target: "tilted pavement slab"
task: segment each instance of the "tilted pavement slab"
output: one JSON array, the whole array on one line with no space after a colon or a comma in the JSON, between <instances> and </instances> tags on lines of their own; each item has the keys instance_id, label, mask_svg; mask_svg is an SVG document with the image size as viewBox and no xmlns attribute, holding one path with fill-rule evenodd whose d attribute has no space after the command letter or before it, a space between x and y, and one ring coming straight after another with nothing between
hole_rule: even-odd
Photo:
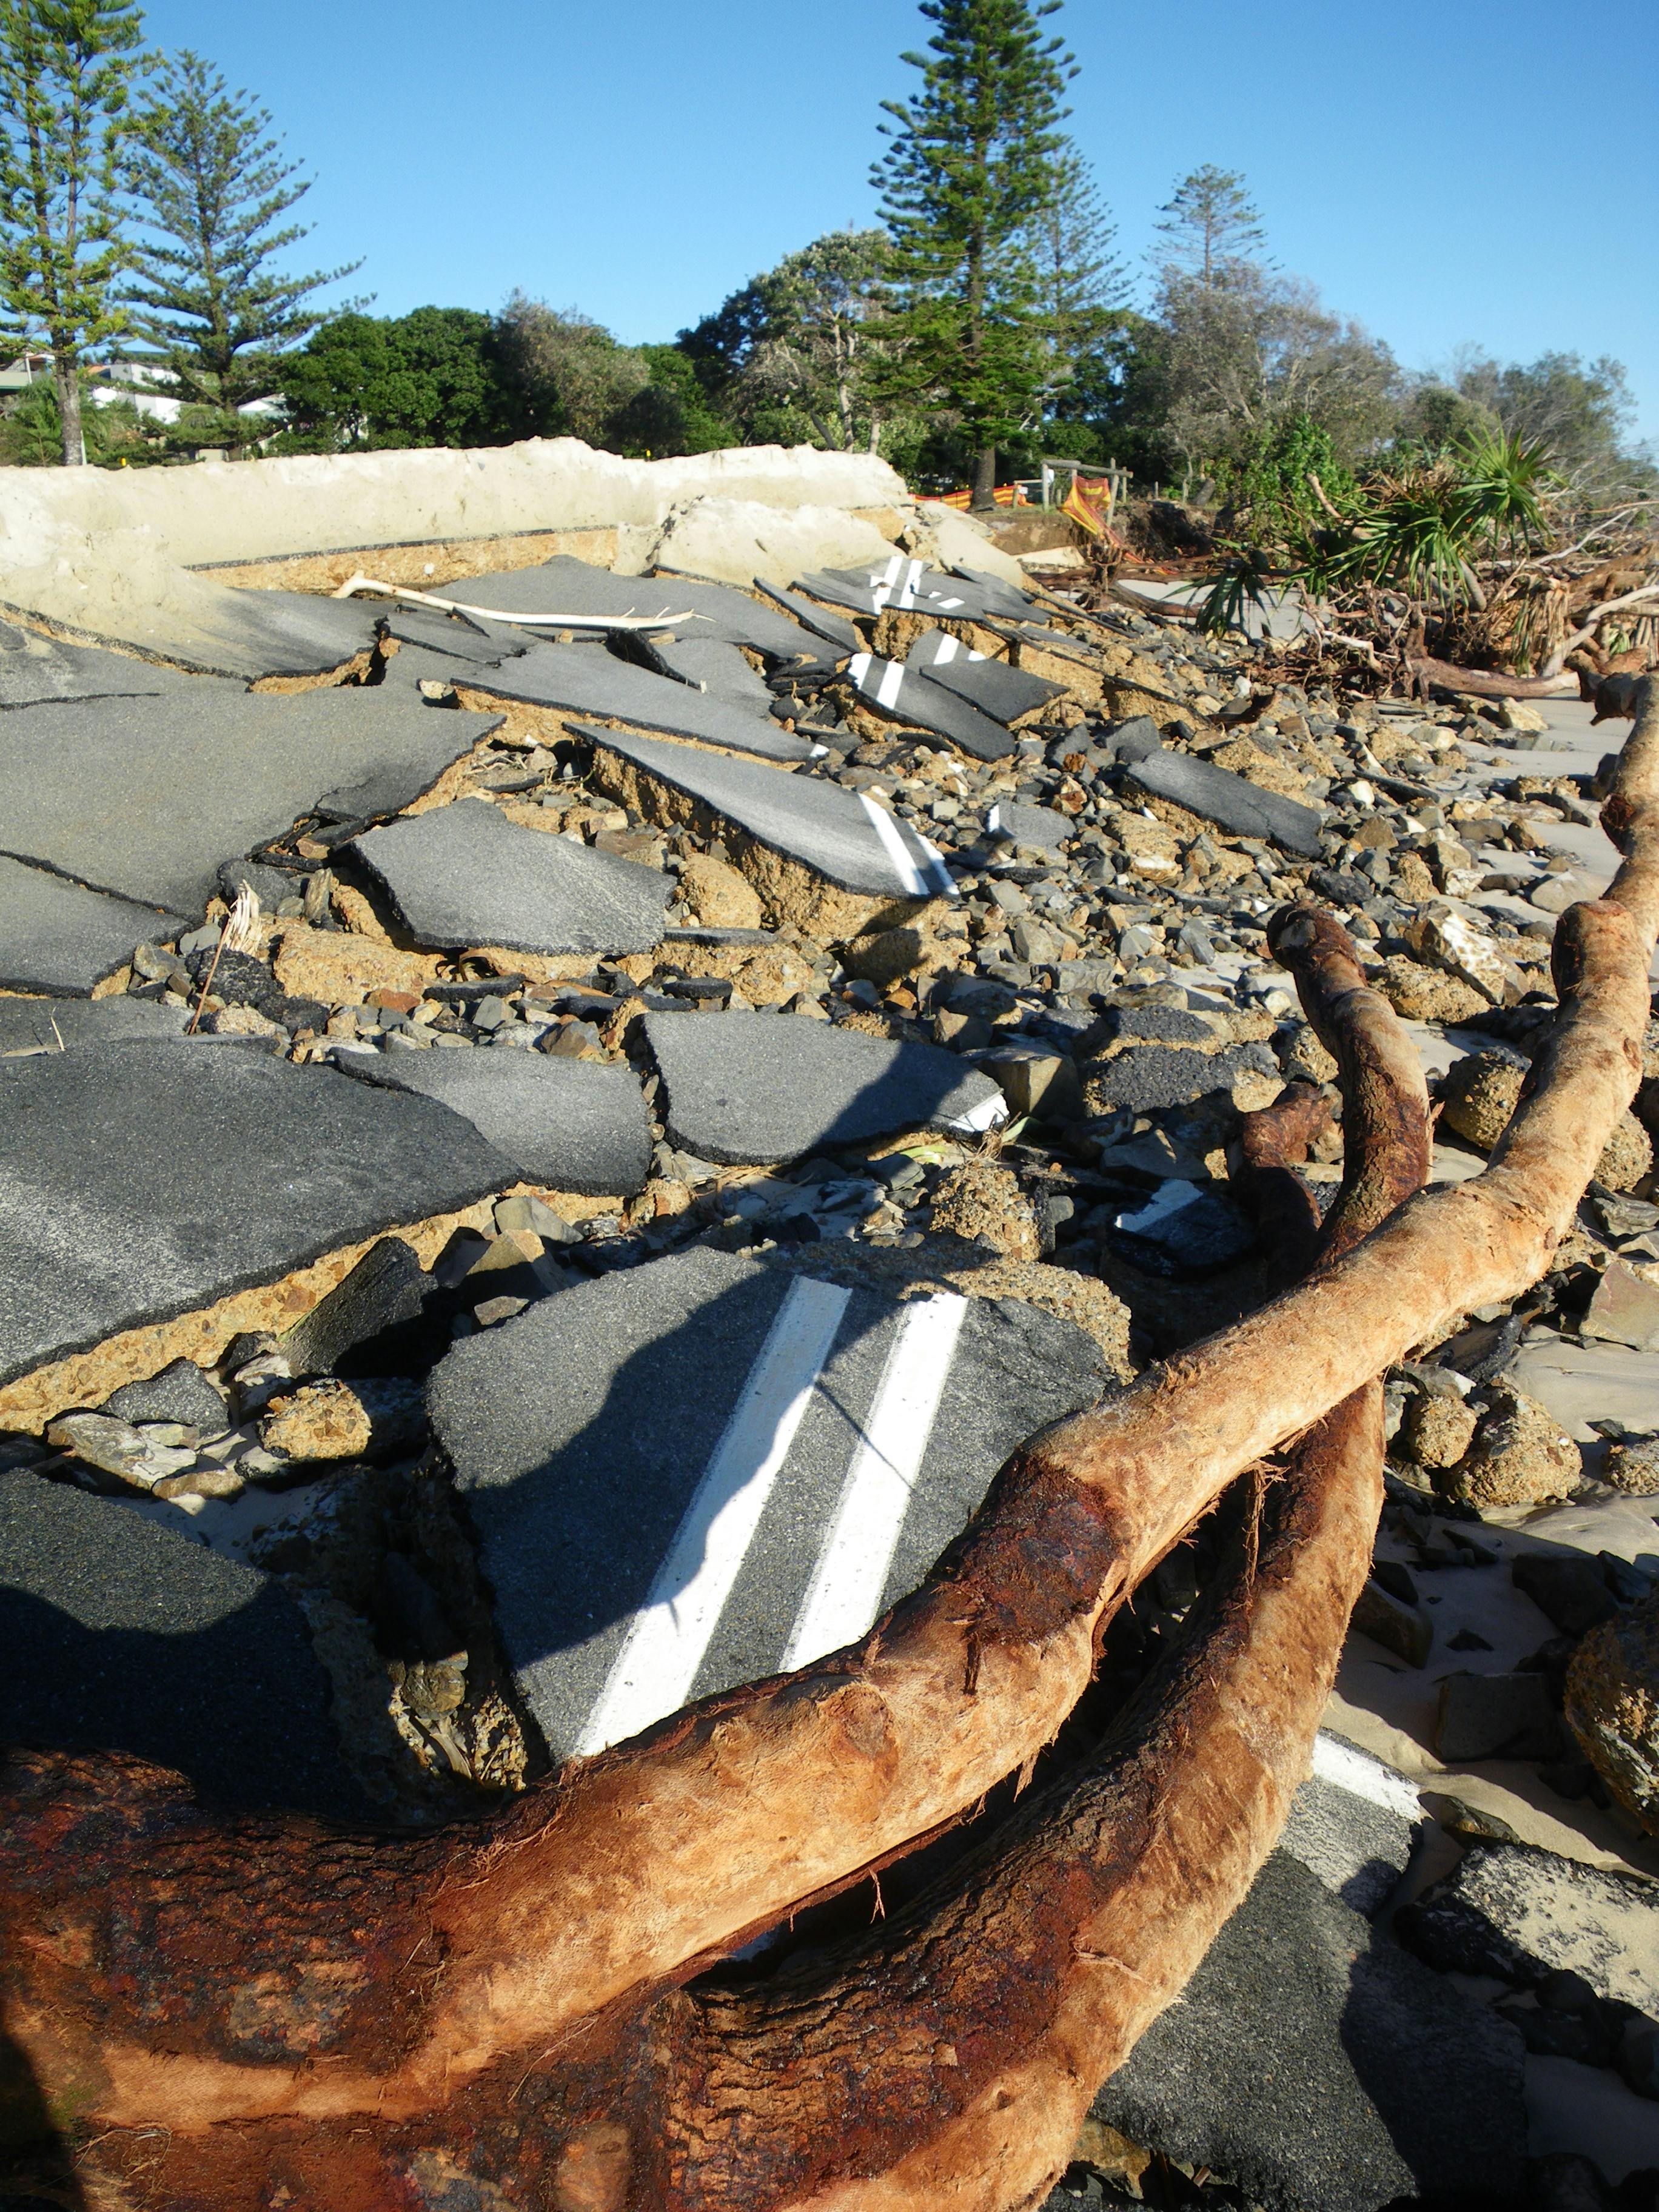
<instances>
[{"instance_id":1,"label":"tilted pavement slab","mask_svg":"<svg viewBox=\"0 0 1659 2212\"><path fill-rule=\"evenodd\" d=\"M757 578L755 587L817 638L829 643L842 657L860 649L862 641L851 622L803 594L766 583Z\"/></svg>"},{"instance_id":2,"label":"tilted pavement slab","mask_svg":"<svg viewBox=\"0 0 1659 2212\"><path fill-rule=\"evenodd\" d=\"M776 1273L748 1257L698 1249L565 1291L448 1353L428 1383L428 1412L479 1540L479 1559L520 1693L556 1760L628 1738L696 1697L804 1664L860 1636L883 1610L920 1581L960 1530L1007 1455L1035 1430L1097 1401L1108 1382L1100 1347L1073 1324L1018 1302L936 1294L900 1304L872 1291Z\"/></svg>"},{"instance_id":3,"label":"tilted pavement slab","mask_svg":"<svg viewBox=\"0 0 1659 2212\"><path fill-rule=\"evenodd\" d=\"M917 639L906 656L905 668L925 675L931 684L954 693L980 713L1008 729L1064 693L1062 685L967 648L951 633L933 629Z\"/></svg>"},{"instance_id":4,"label":"tilted pavement slab","mask_svg":"<svg viewBox=\"0 0 1659 2212\"><path fill-rule=\"evenodd\" d=\"M85 888L51 872L0 856L0 988L86 997L97 984L123 967L138 944L173 939L189 924L179 915Z\"/></svg>"},{"instance_id":5,"label":"tilted pavement slab","mask_svg":"<svg viewBox=\"0 0 1659 2212\"><path fill-rule=\"evenodd\" d=\"M624 954L650 951L661 940L671 883L665 874L644 864L587 848L565 836L512 822L488 801L471 797L374 829L352 842L352 852L384 886L417 944L434 947L493 946L545 953Z\"/></svg>"},{"instance_id":6,"label":"tilted pavement slab","mask_svg":"<svg viewBox=\"0 0 1659 2212\"><path fill-rule=\"evenodd\" d=\"M1512 2202L1528 2144L1520 2034L1488 2008L1393 1945L1285 1850L1272 1854L1178 2001L1154 2020L1091 2106L1091 2118L1187 2167L1206 2166L1232 2182L1249 2203L1280 2212L1376 2212L1422 2197L1448 2205Z\"/></svg>"},{"instance_id":7,"label":"tilted pavement slab","mask_svg":"<svg viewBox=\"0 0 1659 2212\"><path fill-rule=\"evenodd\" d=\"M707 745L781 762L800 762L814 757L810 742L787 732L766 713L743 707L589 646L535 644L521 656L494 669L472 668L453 678L458 697L467 706L489 709L499 704L527 711L534 735L558 735L567 715L598 716ZM550 716L559 725L550 732L544 726Z\"/></svg>"},{"instance_id":8,"label":"tilted pavement slab","mask_svg":"<svg viewBox=\"0 0 1659 2212\"><path fill-rule=\"evenodd\" d=\"M739 647L721 640L693 636L665 640L645 639L640 648L655 672L749 711L769 716L773 696L763 678L755 671Z\"/></svg>"},{"instance_id":9,"label":"tilted pavement slab","mask_svg":"<svg viewBox=\"0 0 1659 2212\"><path fill-rule=\"evenodd\" d=\"M120 1752L182 1774L206 1800L246 1808L283 1808L359 1821L373 1814L346 1768L331 1708L331 1691L299 1607L270 1577L148 1517L144 1510L27 1474L10 1474L0 1486L0 1676L6 1683L3 1743L73 1753Z\"/></svg>"},{"instance_id":10,"label":"tilted pavement slab","mask_svg":"<svg viewBox=\"0 0 1659 2212\"><path fill-rule=\"evenodd\" d=\"M638 1081L629 1069L556 1058L532 1050L476 1048L340 1055L344 1071L368 1081L425 1095L464 1117L532 1183L577 1194L629 1197L643 1191L651 1167L652 1139L649 1119Z\"/></svg>"},{"instance_id":11,"label":"tilted pavement slab","mask_svg":"<svg viewBox=\"0 0 1659 2212\"><path fill-rule=\"evenodd\" d=\"M1320 858L1322 816L1319 811L1268 790L1212 763L1159 748L1131 763L1128 779L1146 793L1172 801L1234 835L1264 838L1310 858Z\"/></svg>"},{"instance_id":12,"label":"tilted pavement slab","mask_svg":"<svg viewBox=\"0 0 1659 2212\"><path fill-rule=\"evenodd\" d=\"M68 642L0 620L0 711L49 702L100 697L158 696L195 680L181 672L128 654Z\"/></svg>"},{"instance_id":13,"label":"tilted pavement slab","mask_svg":"<svg viewBox=\"0 0 1659 2212\"><path fill-rule=\"evenodd\" d=\"M8 794L0 822L0 852L42 863L91 887L185 915L198 915L216 890L219 865L250 852L333 796L364 814L394 812L419 797L501 720L428 707L417 696L375 688L325 689L283 696L255 695L228 684L202 682L162 697L48 705L0 718L0 786Z\"/></svg>"},{"instance_id":14,"label":"tilted pavement slab","mask_svg":"<svg viewBox=\"0 0 1659 2212\"><path fill-rule=\"evenodd\" d=\"M488 620L395 602L378 602L377 633L384 647L387 641L467 663L492 666L524 652L531 641L524 631Z\"/></svg>"},{"instance_id":15,"label":"tilted pavement slab","mask_svg":"<svg viewBox=\"0 0 1659 2212\"><path fill-rule=\"evenodd\" d=\"M880 918L903 919L921 902L958 896L938 848L872 799L830 781L617 731L578 725L571 732L596 747L596 779L602 787L659 824L689 823L725 841L733 865L755 884L776 925L788 921L829 941L852 936Z\"/></svg>"},{"instance_id":16,"label":"tilted pavement slab","mask_svg":"<svg viewBox=\"0 0 1659 2212\"><path fill-rule=\"evenodd\" d=\"M424 1262L441 1247L459 1214L519 1181L518 1170L460 1117L430 1098L370 1089L325 1066L304 1066L234 1043L180 1038L122 1040L0 1062L0 1124L8 1133L0 1160L0 1426L39 1428L66 1407L98 1405L119 1385L155 1373L180 1355L210 1365L240 1330L289 1326L350 1268L368 1243L392 1228L405 1231Z\"/></svg>"},{"instance_id":17,"label":"tilted pavement slab","mask_svg":"<svg viewBox=\"0 0 1659 2212\"><path fill-rule=\"evenodd\" d=\"M933 1127L963 1134L981 1133L1006 1118L1003 1094L990 1079L940 1047L872 1037L800 1016L738 1012L696 1015L647 1014L645 1032L664 1084L664 1116L672 1141L699 1158L727 1164L773 1164L805 1158L817 1149L858 1142L908 1128Z\"/></svg>"},{"instance_id":18,"label":"tilted pavement slab","mask_svg":"<svg viewBox=\"0 0 1659 2212\"><path fill-rule=\"evenodd\" d=\"M987 812L986 826L988 835L1057 857L1065 843L1076 834L1076 823L1057 810L1000 798Z\"/></svg>"},{"instance_id":19,"label":"tilted pavement slab","mask_svg":"<svg viewBox=\"0 0 1659 2212\"><path fill-rule=\"evenodd\" d=\"M663 617L662 628L686 639L696 637L750 647L780 665L817 657L816 642L790 617L731 586L672 573L627 577L563 555L538 567L465 580L443 591L443 597L512 614L548 614Z\"/></svg>"},{"instance_id":20,"label":"tilted pavement slab","mask_svg":"<svg viewBox=\"0 0 1659 2212\"><path fill-rule=\"evenodd\" d=\"M1006 728L965 699L933 683L927 674L901 662L860 652L848 662L848 675L861 697L879 712L896 720L945 737L975 758L988 761L1006 757L1014 749L1014 740Z\"/></svg>"},{"instance_id":21,"label":"tilted pavement slab","mask_svg":"<svg viewBox=\"0 0 1659 2212\"><path fill-rule=\"evenodd\" d=\"M896 552L883 563L868 568L810 572L797 580L797 589L852 611L872 617L890 607L898 611L921 611L942 619L969 620L988 614L1028 613L1032 604L997 580L948 573Z\"/></svg>"}]
</instances>

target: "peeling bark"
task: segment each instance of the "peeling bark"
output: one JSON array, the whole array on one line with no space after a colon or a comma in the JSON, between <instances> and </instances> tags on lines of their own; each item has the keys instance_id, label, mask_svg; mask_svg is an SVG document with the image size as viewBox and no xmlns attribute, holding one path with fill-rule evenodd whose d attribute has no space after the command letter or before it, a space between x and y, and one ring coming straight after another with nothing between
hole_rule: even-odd
<instances>
[{"instance_id":1,"label":"peeling bark","mask_svg":"<svg viewBox=\"0 0 1659 2212\"><path fill-rule=\"evenodd\" d=\"M418 1840L338 1837L304 1823L229 1821L190 1804L179 1784L122 1761L23 1756L0 1793L12 1820L0 1846L0 1921L9 1933L5 2019L49 2109L100 2130L170 2128L181 2176L213 2164L208 2146L255 2141L275 2175L280 2145L368 2139L425 2113L446 2145L468 2136L463 2104L520 2141L585 2142L592 2176L616 2168L618 2125L600 2087L628 2032L622 1999L640 1983L691 1974L702 1960L953 1818L1042 1747L1088 1681L1101 1622L1237 1474L1321 1420L1407 1349L1475 1304L1512 1297L1540 1273L1639 1074L1648 958L1659 919L1659 683L1648 681L1603 820L1629 855L1606 900L1571 912L1556 938L1563 1012L1517 1115L1482 1178L1416 1197L1314 1280L1015 1456L973 1528L928 1583L855 1646L802 1673L714 1698L543 1787L490 1826ZM1379 1014L1304 908L1277 926L1284 957L1325 973L1340 1058ZM541 2119L499 2084L534 2079L541 2055L557 2049L573 2088ZM544 2201L623 2203L614 2192Z\"/></svg>"}]
</instances>

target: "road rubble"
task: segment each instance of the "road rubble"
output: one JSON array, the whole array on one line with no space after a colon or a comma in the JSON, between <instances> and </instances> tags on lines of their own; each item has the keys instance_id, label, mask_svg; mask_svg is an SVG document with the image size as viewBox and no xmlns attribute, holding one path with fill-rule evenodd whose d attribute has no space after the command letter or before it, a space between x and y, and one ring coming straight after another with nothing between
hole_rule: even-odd
<instances>
[{"instance_id":1,"label":"road rubble","mask_svg":"<svg viewBox=\"0 0 1659 2212\"><path fill-rule=\"evenodd\" d=\"M235 591L222 653L154 659L19 620L0 628L0 1662L11 1691L1 1892L8 2202L256 2206L1147 2205L1360 2212L1395 2206L1659 2208L1659 1018L1631 1016L1633 881L1659 678L1599 731L1588 701L1376 697L1328 672L1297 638L1202 637L1171 608L1026 588L923 543L742 584L555 558L422 580L489 616L283 588ZM1599 1141L1577 1180L1537 1151L1577 1100Z\"/></svg>"}]
</instances>

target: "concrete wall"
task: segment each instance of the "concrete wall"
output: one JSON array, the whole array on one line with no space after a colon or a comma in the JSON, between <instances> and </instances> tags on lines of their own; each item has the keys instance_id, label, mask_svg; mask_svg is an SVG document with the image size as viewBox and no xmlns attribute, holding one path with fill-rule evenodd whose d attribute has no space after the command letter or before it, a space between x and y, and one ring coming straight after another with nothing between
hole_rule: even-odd
<instances>
[{"instance_id":1,"label":"concrete wall","mask_svg":"<svg viewBox=\"0 0 1659 2212\"><path fill-rule=\"evenodd\" d=\"M998 573L1020 574L968 520L942 508L920 509L891 466L872 456L761 447L652 462L628 460L563 438L475 451L417 450L137 470L0 470L0 604L71 636L119 644L187 666L240 669L221 648L246 632L246 600L228 585L327 591L356 569L423 586L531 563L563 549L634 574L659 565L747 586L757 577L785 585L805 569L884 560L896 542L924 556L974 560ZM342 564L319 558L339 548L362 550ZM422 548L377 562L375 547Z\"/></svg>"},{"instance_id":2,"label":"concrete wall","mask_svg":"<svg viewBox=\"0 0 1659 2212\"><path fill-rule=\"evenodd\" d=\"M745 448L655 461L628 460L565 438L476 450L428 449L135 470L0 470L0 568L33 563L43 538L150 528L164 540L171 559L187 567L344 547L609 526L659 529L676 507L706 495L781 507L873 508L908 502L904 482L889 465L871 456L778 447Z\"/></svg>"}]
</instances>

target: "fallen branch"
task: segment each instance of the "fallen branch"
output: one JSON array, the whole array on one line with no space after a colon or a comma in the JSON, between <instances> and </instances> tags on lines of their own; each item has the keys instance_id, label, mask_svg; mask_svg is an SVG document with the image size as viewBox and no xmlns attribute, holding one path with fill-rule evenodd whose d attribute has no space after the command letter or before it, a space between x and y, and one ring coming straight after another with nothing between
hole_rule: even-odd
<instances>
[{"instance_id":1,"label":"fallen branch","mask_svg":"<svg viewBox=\"0 0 1659 2212\"><path fill-rule=\"evenodd\" d=\"M1638 1078L1650 956L1659 920L1659 684L1650 679L1602 819L1628 855L1607 900L1569 911L1554 941L1563 1012L1515 1120L1482 1177L1417 1197L1327 1273L1017 1455L949 1565L857 1644L800 1673L714 1698L534 1790L493 1826L415 1840L333 1836L306 1822L228 1820L191 1805L180 1784L130 1762L28 1755L13 1763L0 1847L0 1923L8 1926L7 2021L48 2098L66 2093L98 2124L196 2130L285 2112L304 2124L356 2113L402 2118L444 2106L510 2053L528 2060L642 1981L679 1973L954 1817L1042 1748L1088 1682L1102 1623L1231 1480L1475 1304L1513 1297L1540 1274Z\"/></svg>"},{"instance_id":2,"label":"fallen branch","mask_svg":"<svg viewBox=\"0 0 1659 2212\"><path fill-rule=\"evenodd\" d=\"M608 616L523 612L488 609L432 595L410 587L402 587L356 574L331 595L339 600L363 592L372 592L441 611L520 626L596 629L622 632L652 630L676 626L693 619L692 611L650 616Z\"/></svg>"},{"instance_id":3,"label":"fallen branch","mask_svg":"<svg viewBox=\"0 0 1659 2212\"><path fill-rule=\"evenodd\" d=\"M1571 653L1592 642L1601 623L1612 614L1635 605L1659 598L1659 581L1609 599L1590 611L1578 629L1552 650L1545 665L1545 675L1553 677L1564 667L1566 658Z\"/></svg>"},{"instance_id":4,"label":"fallen branch","mask_svg":"<svg viewBox=\"0 0 1659 2212\"><path fill-rule=\"evenodd\" d=\"M1408 659L1405 666L1409 676L1418 682L1475 696L1522 699L1577 696L1577 677L1559 672L1559 668L1535 678L1524 678L1495 671L1468 669L1429 656Z\"/></svg>"}]
</instances>

